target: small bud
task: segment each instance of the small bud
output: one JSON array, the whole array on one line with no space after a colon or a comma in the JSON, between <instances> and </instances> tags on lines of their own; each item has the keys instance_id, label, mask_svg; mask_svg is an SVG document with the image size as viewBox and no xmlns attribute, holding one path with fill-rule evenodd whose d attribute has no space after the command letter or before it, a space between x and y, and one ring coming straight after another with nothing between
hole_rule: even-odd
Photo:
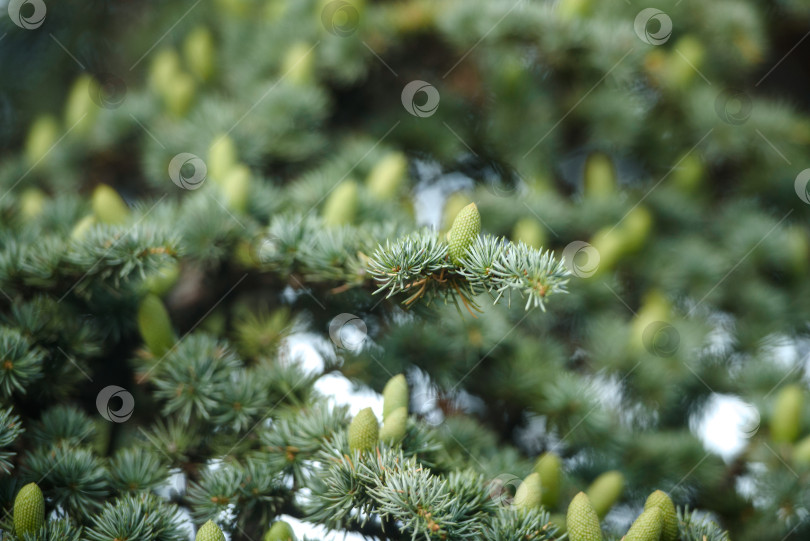
<instances>
[{"instance_id":1,"label":"small bud","mask_svg":"<svg viewBox=\"0 0 810 541\"><path fill-rule=\"evenodd\" d=\"M677 541L679 532L678 529L678 520L675 507L669 496L661 490L657 490L648 496L644 508L645 511L653 507L657 507L661 511L662 517L662 528L661 541Z\"/></svg>"},{"instance_id":2,"label":"small bud","mask_svg":"<svg viewBox=\"0 0 810 541\"><path fill-rule=\"evenodd\" d=\"M196 541L225 541L224 535L218 526L212 521L210 520L201 526L196 535Z\"/></svg>"},{"instance_id":3,"label":"small bud","mask_svg":"<svg viewBox=\"0 0 810 541\"><path fill-rule=\"evenodd\" d=\"M96 224L96 219L94 215L87 215L78 221L74 226L71 232L71 238L76 241L81 240L87 232L92 226Z\"/></svg>"},{"instance_id":4,"label":"small bud","mask_svg":"<svg viewBox=\"0 0 810 541\"><path fill-rule=\"evenodd\" d=\"M409 404L409 391L406 378L402 373L391 378L386 384L383 390L383 397L384 401L383 410L383 419L387 418L388 414L402 407L407 409Z\"/></svg>"},{"instance_id":5,"label":"small bud","mask_svg":"<svg viewBox=\"0 0 810 541\"><path fill-rule=\"evenodd\" d=\"M459 212L454 221L451 229L449 233L449 255L452 262L457 264L480 233L481 227L481 221L479 212L475 203L470 203Z\"/></svg>"},{"instance_id":6,"label":"small bud","mask_svg":"<svg viewBox=\"0 0 810 541\"><path fill-rule=\"evenodd\" d=\"M95 216L100 222L108 224L119 224L126 221L130 213L129 208L117 192L109 186L104 184L99 184L95 189L92 196L92 208Z\"/></svg>"},{"instance_id":7,"label":"small bud","mask_svg":"<svg viewBox=\"0 0 810 541\"><path fill-rule=\"evenodd\" d=\"M200 80L205 81L209 79L213 73L214 69L214 60L216 51L213 40L213 37L209 29L203 26L199 26L193 30L187 35L183 44L183 51L186 62L191 72Z\"/></svg>"},{"instance_id":8,"label":"small bud","mask_svg":"<svg viewBox=\"0 0 810 541\"><path fill-rule=\"evenodd\" d=\"M60 135L60 128L56 119L49 115L41 115L34 120L29 129L25 144L25 153L26 159L30 167L34 167L43 163L58 139Z\"/></svg>"},{"instance_id":9,"label":"small bud","mask_svg":"<svg viewBox=\"0 0 810 541\"><path fill-rule=\"evenodd\" d=\"M539 474L535 472L527 476L518 488L512 504L514 507L527 510L541 506L542 492L541 479Z\"/></svg>"},{"instance_id":10,"label":"small bud","mask_svg":"<svg viewBox=\"0 0 810 541\"><path fill-rule=\"evenodd\" d=\"M770 422L771 437L776 442L782 442L789 443L795 441L799 434L801 423L801 413L804 401L804 393L801 387L795 384L791 384L782 388L776 397Z\"/></svg>"},{"instance_id":11,"label":"small bud","mask_svg":"<svg viewBox=\"0 0 810 541\"><path fill-rule=\"evenodd\" d=\"M45 511L43 494L40 488L34 483L29 483L20 490L15 498L13 510L13 517L14 529L17 537L21 537L27 533L36 533L44 524L44 515Z\"/></svg>"},{"instance_id":12,"label":"small bud","mask_svg":"<svg viewBox=\"0 0 810 541\"><path fill-rule=\"evenodd\" d=\"M263 541L297 541L292 528L287 522L281 521L276 521L266 533L263 537Z\"/></svg>"},{"instance_id":13,"label":"small bud","mask_svg":"<svg viewBox=\"0 0 810 541\"><path fill-rule=\"evenodd\" d=\"M408 416L408 411L406 407L399 407L384 418L383 426L379 434L379 440L391 444L397 443L403 439L406 433Z\"/></svg>"},{"instance_id":14,"label":"small bud","mask_svg":"<svg viewBox=\"0 0 810 541\"><path fill-rule=\"evenodd\" d=\"M209 148L207 166L207 172L209 177L215 182L221 184L228 173L238 162L238 152L235 143L231 137L227 135L221 135L214 139L214 140Z\"/></svg>"},{"instance_id":15,"label":"small bud","mask_svg":"<svg viewBox=\"0 0 810 541\"><path fill-rule=\"evenodd\" d=\"M638 517L624 537L624 541L658 541L661 539L663 524L662 513L659 507L655 506L646 510Z\"/></svg>"},{"instance_id":16,"label":"small bud","mask_svg":"<svg viewBox=\"0 0 810 541\"><path fill-rule=\"evenodd\" d=\"M152 294L147 294L142 301L138 310L137 318L139 331L147 346L154 356L160 358L174 346L176 340L169 315L160 298Z\"/></svg>"},{"instance_id":17,"label":"small bud","mask_svg":"<svg viewBox=\"0 0 810 541\"><path fill-rule=\"evenodd\" d=\"M358 413L354 418L351 423L348 430L348 442L351 450L367 451L372 449L377 445L379 433L379 427L377 419L370 408L365 408Z\"/></svg>"},{"instance_id":18,"label":"small bud","mask_svg":"<svg viewBox=\"0 0 810 541\"><path fill-rule=\"evenodd\" d=\"M569 541L602 541L602 534L597 513L587 495L580 491L573 499L568 508L566 519L566 523L568 534Z\"/></svg>"},{"instance_id":19,"label":"small bud","mask_svg":"<svg viewBox=\"0 0 810 541\"><path fill-rule=\"evenodd\" d=\"M540 475L543 490L542 495L542 504L548 507L552 508L556 506L559 496L560 483L561 477L561 462L559 456L551 452L547 452L538 459L534 467L534 471Z\"/></svg>"},{"instance_id":20,"label":"small bud","mask_svg":"<svg viewBox=\"0 0 810 541\"><path fill-rule=\"evenodd\" d=\"M593 505L599 517L603 518L620 497L624 488L624 477L619 471L608 471L597 477L587 490L587 494Z\"/></svg>"},{"instance_id":21,"label":"small bud","mask_svg":"<svg viewBox=\"0 0 810 541\"><path fill-rule=\"evenodd\" d=\"M230 208L240 213L245 212L249 200L251 181L251 172L249 168L243 164L239 164L234 167L227 173L222 182L222 186L221 190L224 197L224 203Z\"/></svg>"},{"instance_id":22,"label":"small bud","mask_svg":"<svg viewBox=\"0 0 810 541\"><path fill-rule=\"evenodd\" d=\"M394 197L405 179L407 174L408 164L404 154L397 152L389 154L381 159L370 171L366 180L366 185L370 194L375 198L379 200L385 200Z\"/></svg>"},{"instance_id":23,"label":"small bud","mask_svg":"<svg viewBox=\"0 0 810 541\"><path fill-rule=\"evenodd\" d=\"M324 205L322 214L325 225L334 226L351 223L355 220L358 204L358 184L353 180L346 180L339 184L332 192L327 199Z\"/></svg>"},{"instance_id":24,"label":"small bud","mask_svg":"<svg viewBox=\"0 0 810 541\"><path fill-rule=\"evenodd\" d=\"M539 223L534 218L524 218L515 223L512 233L512 240L516 243L522 241L527 245L536 249L542 248L545 244L546 240L546 236L545 232Z\"/></svg>"},{"instance_id":25,"label":"small bud","mask_svg":"<svg viewBox=\"0 0 810 541\"><path fill-rule=\"evenodd\" d=\"M180 70L180 58L176 51L171 48L163 49L156 53L150 67L149 82L153 90L162 95L171 84L175 76Z\"/></svg>"},{"instance_id":26,"label":"small bud","mask_svg":"<svg viewBox=\"0 0 810 541\"><path fill-rule=\"evenodd\" d=\"M283 58L281 71L281 75L288 81L296 85L305 85L311 83L314 78L314 64L315 58L314 49L310 43L300 42L292 45L286 52Z\"/></svg>"},{"instance_id":27,"label":"small bud","mask_svg":"<svg viewBox=\"0 0 810 541\"><path fill-rule=\"evenodd\" d=\"M585 162L584 175L584 190L586 197L597 199L606 199L616 192L616 173L613 162L609 156L601 152L594 152L588 156Z\"/></svg>"},{"instance_id":28,"label":"small bud","mask_svg":"<svg viewBox=\"0 0 810 541\"><path fill-rule=\"evenodd\" d=\"M174 75L172 79L163 90L163 94L164 102L168 111L178 117L183 117L191 107L196 91L196 84L193 78L185 72L181 72Z\"/></svg>"}]
</instances>

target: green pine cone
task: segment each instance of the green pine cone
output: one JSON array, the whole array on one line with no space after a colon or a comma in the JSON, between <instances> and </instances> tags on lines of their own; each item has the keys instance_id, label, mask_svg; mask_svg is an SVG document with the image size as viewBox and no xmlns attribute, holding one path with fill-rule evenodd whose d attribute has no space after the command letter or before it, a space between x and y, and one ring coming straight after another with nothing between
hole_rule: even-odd
<instances>
[{"instance_id":1,"label":"green pine cone","mask_svg":"<svg viewBox=\"0 0 810 541\"><path fill-rule=\"evenodd\" d=\"M805 466L810 465L810 436L807 436L795 444L793 448L793 459L794 463Z\"/></svg>"},{"instance_id":2,"label":"green pine cone","mask_svg":"<svg viewBox=\"0 0 810 541\"><path fill-rule=\"evenodd\" d=\"M449 249L448 253L452 262L457 264L480 233L481 227L481 221L479 212L475 203L470 203L459 212L454 221L449 233Z\"/></svg>"},{"instance_id":3,"label":"green pine cone","mask_svg":"<svg viewBox=\"0 0 810 541\"><path fill-rule=\"evenodd\" d=\"M561 462L559 456L551 452L547 452L538 459L534 467L534 471L539 473L543 489L542 494L542 502L546 507L551 508L555 507L558 502L561 477Z\"/></svg>"},{"instance_id":4,"label":"green pine cone","mask_svg":"<svg viewBox=\"0 0 810 541\"><path fill-rule=\"evenodd\" d=\"M387 155L383 158L371 169L366 180L366 185L369 192L373 197L379 200L386 200L394 197L405 179L407 175L408 164L405 155L400 152L394 152Z\"/></svg>"},{"instance_id":5,"label":"green pine cone","mask_svg":"<svg viewBox=\"0 0 810 541\"><path fill-rule=\"evenodd\" d=\"M782 442L789 443L794 441L798 437L801 424L801 411L803 407L804 397L804 393L801 387L795 384L784 386L776 397L770 422L771 437L776 442Z\"/></svg>"},{"instance_id":6,"label":"green pine cone","mask_svg":"<svg viewBox=\"0 0 810 541\"><path fill-rule=\"evenodd\" d=\"M338 185L329 195L324 204L322 214L324 223L329 226L337 226L354 222L357 211L359 194L359 189L357 183L353 180L346 180Z\"/></svg>"},{"instance_id":7,"label":"green pine cone","mask_svg":"<svg viewBox=\"0 0 810 541\"><path fill-rule=\"evenodd\" d=\"M195 76L204 81L209 79L213 73L214 69L214 60L216 52L213 37L209 29L203 26L199 26L190 32L186 37L183 44L183 52L188 66L190 70Z\"/></svg>"},{"instance_id":8,"label":"green pine cone","mask_svg":"<svg viewBox=\"0 0 810 541\"><path fill-rule=\"evenodd\" d=\"M646 510L653 507L660 509L662 516L662 530L661 541L677 541L678 537L678 520L675 507L669 496L664 492L660 490L656 490L647 498L644 508Z\"/></svg>"},{"instance_id":9,"label":"green pine cone","mask_svg":"<svg viewBox=\"0 0 810 541\"><path fill-rule=\"evenodd\" d=\"M36 533L44 524L44 519L45 513L43 493L35 483L29 483L22 488L18 493L15 499L13 509L13 517L14 529L17 536L21 537L26 533Z\"/></svg>"},{"instance_id":10,"label":"green pine cone","mask_svg":"<svg viewBox=\"0 0 810 541\"><path fill-rule=\"evenodd\" d=\"M402 407L407 409L409 404L409 391L407 381L403 373L391 378L386 384L383 390L383 397L384 401L383 410L383 419L385 420L388 416L388 414Z\"/></svg>"},{"instance_id":11,"label":"green pine cone","mask_svg":"<svg viewBox=\"0 0 810 541\"><path fill-rule=\"evenodd\" d=\"M600 519L604 517L622 494L624 486L624 477L619 471L607 471L596 478L586 491Z\"/></svg>"},{"instance_id":12,"label":"green pine cone","mask_svg":"<svg viewBox=\"0 0 810 541\"><path fill-rule=\"evenodd\" d=\"M348 430L348 440L349 446L352 451L356 450L363 451L370 450L374 448L378 442L379 430L378 420L370 408L365 408L358 413L354 418L351 423Z\"/></svg>"},{"instance_id":13,"label":"green pine cone","mask_svg":"<svg viewBox=\"0 0 810 541\"><path fill-rule=\"evenodd\" d=\"M646 510L638 517L624 537L624 541L658 541L661 539L663 526L663 515L659 507L655 506Z\"/></svg>"},{"instance_id":14,"label":"green pine cone","mask_svg":"<svg viewBox=\"0 0 810 541\"><path fill-rule=\"evenodd\" d=\"M597 513L587 495L580 491L573 499L568 508L566 519L566 524L568 535L570 541L602 541L602 534Z\"/></svg>"},{"instance_id":15,"label":"green pine cone","mask_svg":"<svg viewBox=\"0 0 810 541\"><path fill-rule=\"evenodd\" d=\"M587 197L593 197L599 199L604 199L616 192L616 174L614 165L611 159L607 154L600 152L594 152L588 156L585 163L584 174L584 190Z\"/></svg>"},{"instance_id":16,"label":"green pine cone","mask_svg":"<svg viewBox=\"0 0 810 541\"><path fill-rule=\"evenodd\" d=\"M408 414L408 410L404 407L400 407L389 414L384 420L382 428L379 433L379 437L380 441L392 444L401 441L404 437L406 433Z\"/></svg>"},{"instance_id":17,"label":"green pine cone","mask_svg":"<svg viewBox=\"0 0 810 541\"><path fill-rule=\"evenodd\" d=\"M137 319L140 333L149 349L155 357L161 357L173 347L176 340L168 313L159 297L149 293L142 300L138 310Z\"/></svg>"},{"instance_id":18,"label":"green pine cone","mask_svg":"<svg viewBox=\"0 0 810 541\"><path fill-rule=\"evenodd\" d=\"M512 505L517 508L524 509L532 509L540 506L542 499L542 491L541 478L539 474L535 472L527 476L518 488L513 501Z\"/></svg>"},{"instance_id":19,"label":"green pine cone","mask_svg":"<svg viewBox=\"0 0 810 541\"><path fill-rule=\"evenodd\" d=\"M208 520L197 532L196 537L196 541L225 541L225 536L217 525L212 520Z\"/></svg>"},{"instance_id":20,"label":"green pine cone","mask_svg":"<svg viewBox=\"0 0 810 541\"><path fill-rule=\"evenodd\" d=\"M104 184L100 184L95 189L92 196L92 205L93 211L96 217L100 222L108 224L117 224L125 222L130 213L128 206L114 189Z\"/></svg>"},{"instance_id":21,"label":"green pine cone","mask_svg":"<svg viewBox=\"0 0 810 541\"><path fill-rule=\"evenodd\" d=\"M297 541L292 528L287 522L277 520L265 534L263 537L263 541Z\"/></svg>"}]
</instances>

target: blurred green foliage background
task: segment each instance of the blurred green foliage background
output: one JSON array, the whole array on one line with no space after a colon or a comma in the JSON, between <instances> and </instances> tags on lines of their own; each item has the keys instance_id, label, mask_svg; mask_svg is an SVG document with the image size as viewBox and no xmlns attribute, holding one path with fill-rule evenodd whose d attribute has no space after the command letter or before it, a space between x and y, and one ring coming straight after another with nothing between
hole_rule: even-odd
<instances>
[{"instance_id":1,"label":"blurred green foliage background","mask_svg":"<svg viewBox=\"0 0 810 541\"><path fill-rule=\"evenodd\" d=\"M563 456L566 473L559 510L603 471L621 470L627 484L607 523L625 527L650 491L660 487L678 502L710 511L736 540L807 538L810 442L810 404L805 399L810 308L809 252L810 181L810 3L802 0L637 2L473 0L233 0L165 2L45 2L44 20L32 0L0 18L0 308L5 315L40 288L55 296L85 294L79 313L91 314L100 334L124 351L137 337L133 315L141 275L120 275L123 287L101 268L137 268L153 280L162 264L144 265L85 247L63 255L60 250L100 222L153 228L131 240L136 247L154 237L176 239L182 263L162 293L181 335L202 318L206 329L235 339L247 358L277 344L287 323L298 318L323 337L331 319L342 311L358 315L368 327L369 347L333 358L334 369L379 391L392 373L403 371L424 390L414 409L448 433L445 444L458 461L494 476L508 472L524 477L527 461L549 449ZM550 298L548 311L523 311L521 302L487 308L477 318L442 305L401 310L395 298L382 301L362 269L375 244L424 224L445 232L457 211L472 200L480 209L483 231L553 250L573 271L568 295ZM723 457L701 440L700 421L722 398L736 400L738 434ZM779 411L777 397L791 384L801 390L797 408ZM70 377L65 396L80 396L87 383ZM269 259L254 247L271 238ZM85 272L94 284L70 287ZM312 240L325 224L338 232ZM77 357L98 355L76 345Z\"/></svg>"}]
</instances>

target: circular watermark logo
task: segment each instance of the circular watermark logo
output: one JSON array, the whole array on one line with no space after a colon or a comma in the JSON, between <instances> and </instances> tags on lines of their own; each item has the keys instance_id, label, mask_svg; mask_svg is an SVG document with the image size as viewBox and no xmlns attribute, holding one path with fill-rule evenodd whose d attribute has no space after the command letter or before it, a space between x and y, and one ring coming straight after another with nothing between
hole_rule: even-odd
<instances>
[{"instance_id":1,"label":"circular watermark logo","mask_svg":"<svg viewBox=\"0 0 810 541\"><path fill-rule=\"evenodd\" d=\"M738 429L742 437L749 439L754 437L760 428L761 419L759 410L754 405L741 401L738 405Z\"/></svg>"},{"instance_id":2,"label":"circular watermark logo","mask_svg":"<svg viewBox=\"0 0 810 541\"><path fill-rule=\"evenodd\" d=\"M567 269L576 276L584 278L590 277L597 271L600 261L600 256L598 250L587 242L581 241L573 241L566 246L562 253L563 262Z\"/></svg>"},{"instance_id":3,"label":"circular watermark logo","mask_svg":"<svg viewBox=\"0 0 810 541\"><path fill-rule=\"evenodd\" d=\"M667 322L659 321L655 321L646 326L642 334L642 341L645 348L648 352L659 357L672 357L677 351L680 344L680 335L676 328Z\"/></svg>"},{"instance_id":4,"label":"circular watermark logo","mask_svg":"<svg viewBox=\"0 0 810 541\"><path fill-rule=\"evenodd\" d=\"M746 92L735 90L725 90L718 95L715 101L715 110L719 118L725 122L732 125L740 125L746 122L750 116L753 106L753 102Z\"/></svg>"},{"instance_id":5,"label":"circular watermark logo","mask_svg":"<svg viewBox=\"0 0 810 541\"><path fill-rule=\"evenodd\" d=\"M664 12L656 8L645 8L638 13L634 21L634 29L637 36L644 42L651 45L661 45L667 42L671 36L673 27L671 18Z\"/></svg>"},{"instance_id":6,"label":"circular watermark logo","mask_svg":"<svg viewBox=\"0 0 810 541\"><path fill-rule=\"evenodd\" d=\"M439 92L432 84L420 80L416 80L408 83L403 89L401 96L401 100L404 107L411 115L422 118L432 116L438 108L440 100ZM425 101L421 105L416 103L416 96L422 92L426 97Z\"/></svg>"},{"instance_id":7,"label":"circular watermark logo","mask_svg":"<svg viewBox=\"0 0 810 541\"><path fill-rule=\"evenodd\" d=\"M99 73L92 78L89 87L89 93L93 102L100 107L108 109L116 109L122 104L126 96L127 91L127 87L122 78L110 73Z\"/></svg>"},{"instance_id":8,"label":"circular watermark logo","mask_svg":"<svg viewBox=\"0 0 810 541\"><path fill-rule=\"evenodd\" d=\"M279 239L272 236L268 236L252 243L250 247L251 258L256 265L260 267L271 263L279 259L281 251L281 244Z\"/></svg>"},{"instance_id":9,"label":"circular watermark logo","mask_svg":"<svg viewBox=\"0 0 810 541\"><path fill-rule=\"evenodd\" d=\"M358 29L360 16L358 10L351 4L344 0L335 0L326 4L321 13L321 20L324 27L328 32L339 37L348 37Z\"/></svg>"},{"instance_id":10,"label":"circular watermark logo","mask_svg":"<svg viewBox=\"0 0 810 541\"><path fill-rule=\"evenodd\" d=\"M39 28L44 22L47 10L44 0L10 0L8 4L8 14L14 24L21 28L30 30Z\"/></svg>"},{"instance_id":11,"label":"circular watermark logo","mask_svg":"<svg viewBox=\"0 0 810 541\"><path fill-rule=\"evenodd\" d=\"M810 191L808 191L808 185L810 182L810 167L800 172L797 176L794 182L794 188L799 198L805 203L810 204Z\"/></svg>"},{"instance_id":12,"label":"circular watermark logo","mask_svg":"<svg viewBox=\"0 0 810 541\"><path fill-rule=\"evenodd\" d=\"M172 181L179 187L189 190L195 190L201 187L207 176L207 167L203 160L195 155L190 153L179 153L170 162L168 169L169 175Z\"/></svg>"},{"instance_id":13,"label":"circular watermark logo","mask_svg":"<svg viewBox=\"0 0 810 541\"><path fill-rule=\"evenodd\" d=\"M97 396L96 403L97 409L103 418L109 422L120 423L126 422L132 416L134 409L134 399L131 393L122 387L114 385L110 385L102 389ZM110 402L114 398L121 400L121 405L119 409L115 410L111 409Z\"/></svg>"},{"instance_id":14,"label":"circular watermark logo","mask_svg":"<svg viewBox=\"0 0 810 541\"><path fill-rule=\"evenodd\" d=\"M517 491L522 481L519 477L507 473L496 476L487 486L490 499L498 505L503 506L507 506L511 504Z\"/></svg>"},{"instance_id":15,"label":"circular watermark logo","mask_svg":"<svg viewBox=\"0 0 810 541\"><path fill-rule=\"evenodd\" d=\"M332 319L329 325L329 335L334 344L339 348L355 351L360 349L367 336L367 327L364 321L357 316L349 313L342 313Z\"/></svg>"}]
</instances>

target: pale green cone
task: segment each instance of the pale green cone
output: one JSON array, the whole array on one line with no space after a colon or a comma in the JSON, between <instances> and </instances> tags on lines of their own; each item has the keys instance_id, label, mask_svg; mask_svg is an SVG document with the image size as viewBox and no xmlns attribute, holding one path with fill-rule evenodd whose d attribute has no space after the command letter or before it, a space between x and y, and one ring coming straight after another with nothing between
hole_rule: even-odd
<instances>
[{"instance_id":1,"label":"pale green cone","mask_svg":"<svg viewBox=\"0 0 810 541\"><path fill-rule=\"evenodd\" d=\"M800 386L795 384L790 384L781 389L776 397L770 422L771 437L776 442L780 442L788 443L792 442L798 437L801 424L801 413L804 401L804 392Z\"/></svg>"},{"instance_id":2,"label":"pale green cone","mask_svg":"<svg viewBox=\"0 0 810 541\"><path fill-rule=\"evenodd\" d=\"M139 331L145 343L155 357L161 357L174 346L176 339L169 315L160 298L152 294L147 294L142 301L138 310L137 318Z\"/></svg>"},{"instance_id":3,"label":"pale green cone","mask_svg":"<svg viewBox=\"0 0 810 541\"><path fill-rule=\"evenodd\" d=\"M542 498L542 488L540 475L535 472L527 476L517 489L512 505L517 508L524 509L531 509L540 507Z\"/></svg>"},{"instance_id":4,"label":"pale green cone","mask_svg":"<svg viewBox=\"0 0 810 541\"><path fill-rule=\"evenodd\" d=\"M119 224L126 221L130 213L129 208L117 192L109 186L104 184L99 184L95 189L92 195L92 209L97 220L103 223L110 224Z\"/></svg>"},{"instance_id":5,"label":"pale green cone","mask_svg":"<svg viewBox=\"0 0 810 541\"><path fill-rule=\"evenodd\" d=\"M587 489L587 493L600 519L604 517L622 494L624 486L624 477L619 471L609 471L600 475Z\"/></svg>"},{"instance_id":6,"label":"pale green cone","mask_svg":"<svg viewBox=\"0 0 810 541\"><path fill-rule=\"evenodd\" d=\"M534 469L540 476L543 489L542 494L542 504L549 508L554 508L558 502L561 477L561 460L555 453L547 452L540 457L535 464Z\"/></svg>"},{"instance_id":7,"label":"pale green cone","mask_svg":"<svg viewBox=\"0 0 810 541\"><path fill-rule=\"evenodd\" d=\"M384 420L382 428L379 433L379 440L390 444L396 443L402 440L406 434L408 415L408 410L404 407L400 407L389 414Z\"/></svg>"},{"instance_id":8,"label":"pale green cone","mask_svg":"<svg viewBox=\"0 0 810 541\"><path fill-rule=\"evenodd\" d=\"M266 533L263 537L263 541L296 541L293 529L287 522L281 521L276 521Z\"/></svg>"},{"instance_id":9,"label":"pale green cone","mask_svg":"<svg viewBox=\"0 0 810 541\"><path fill-rule=\"evenodd\" d=\"M183 44L183 53L187 64L191 72L198 78L204 81L209 79L214 71L214 60L216 53L213 37L209 29L203 26L199 26L190 32L186 37Z\"/></svg>"},{"instance_id":10,"label":"pale green cone","mask_svg":"<svg viewBox=\"0 0 810 541\"><path fill-rule=\"evenodd\" d=\"M384 157L372 168L366 180L366 185L369 192L373 197L379 200L385 200L394 197L405 179L406 178L408 165L405 155L400 152L393 152Z\"/></svg>"},{"instance_id":11,"label":"pale green cone","mask_svg":"<svg viewBox=\"0 0 810 541\"><path fill-rule=\"evenodd\" d=\"M36 533L44 524L44 499L43 494L39 487L34 483L29 483L20 490L15 498L13 510L13 517L14 529L17 536L21 537L26 533Z\"/></svg>"},{"instance_id":12,"label":"pale green cone","mask_svg":"<svg viewBox=\"0 0 810 541\"><path fill-rule=\"evenodd\" d=\"M383 390L383 397L384 401L383 408L383 419L387 418L388 414L402 407L407 409L409 404L409 391L406 378L402 373L391 378L386 384Z\"/></svg>"},{"instance_id":13,"label":"pale green cone","mask_svg":"<svg viewBox=\"0 0 810 541\"><path fill-rule=\"evenodd\" d=\"M678 535L678 522L677 513L674 504L668 495L661 490L657 490L648 496L644 508L646 510L656 506L660 510L662 515L662 528L661 541L677 541Z\"/></svg>"},{"instance_id":14,"label":"pale green cone","mask_svg":"<svg viewBox=\"0 0 810 541\"><path fill-rule=\"evenodd\" d=\"M573 499L569 505L566 517L566 524L569 541L602 541L602 535L598 516L588 496L584 492L579 492Z\"/></svg>"},{"instance_id":15,"label":"pale green cone","mask_svg":"<svg viewBox=\"0 0 810 541\"><path fill-rule=\"evenodd\" d=\"M346 180L339 184L328 197L324 205L322 213L324 223L329 226L334 226L352 223L355 219L357 211L358 203L359 191L357 183L353 180Z\"/></svg>"},{"instance_id":16,"label":"pale green cone","mask_svg":"<svg viewBox=\"0 0 810 541\"><path fill-rule=\"evenodd\" d=\"M351 423L348 430L348 442L351 450L365 451L373 449L377 445L379 433L379 427L377 419L371 408L365 408L358 413L354 418Z\"/></svg>"},{"instance_id":17,"label":"pale green cone","mask_svg":"<svg viewBox=\"0 0 810 541\"><path fill-rule=\"evenodd\" d=\"M663 521L661 509L657 505L644 511L635 521L624 538L624 541L659 541L662 535Z\"/></svg>"},{"instance_id":18,"label":"pale green cone","mask_svg":"<svg viewBox=\"0 0 810 541\"><path fill-rule=\"evenodd\" d=\"M453 263L458 264L460 259L464 256L467 250L479 235L481 230L481 221L479 212L475 203L470 203L459 212L454 221L448 237L449 245L448 255Z\"/></svg>"},{"instance_id":19,"label":"pale green cone","mask_svg":"<svg viewBox=\"0 0 810 541\"><path fill-rule=\"evenodd\" d=\"M225 541L224 535L218 526L212 521L210 520L201 526L196 535L196 541Z\"/></svg>"}]
</instances>

